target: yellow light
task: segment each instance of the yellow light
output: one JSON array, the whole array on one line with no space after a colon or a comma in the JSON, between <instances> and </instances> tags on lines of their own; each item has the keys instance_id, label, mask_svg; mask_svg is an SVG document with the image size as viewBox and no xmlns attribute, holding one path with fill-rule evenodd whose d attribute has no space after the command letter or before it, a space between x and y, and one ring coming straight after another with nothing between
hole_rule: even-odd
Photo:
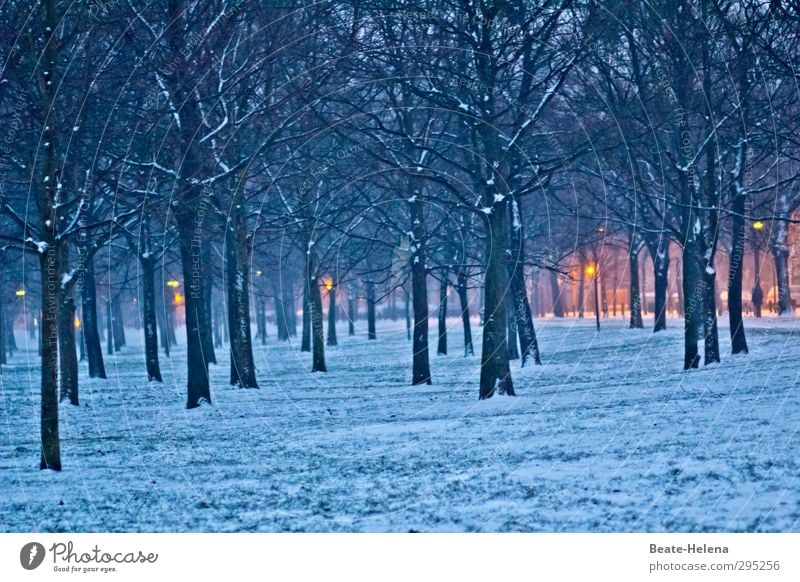
<instances>
[{"instance_id":1,"label":"yellow light","mask_svg":"<svg viewBox=\"0 0 800 582\"><path fill-rule=\"evenodd\" d=\"M757 221L753 223L753 227L755 230L759 230L763 229L764 225L763 222L759 221Z\"/></svg>"},{"instance_id":2,"label":"yellow light","mask_svg":"<svg viewBox=\"0 0 800 582\"><path fill-rule=\"evenodd\" d=\"M333 289L333 282L331 279L326 279L324 282L325 289L329 291Z\"/></svg>"},{"instance_id":3,"label":"yellow light","mask_svg":"<svg viewBox=\"0 0 800 582\"><path fill-rule=\"evenodd\" d=\"M20 289L15 292L15 296L22 297L26 295L26 291L24 289Z\"/></svg>"},{"instance_id":4,"label":"yellow light","mask_svg":"<svg viewBox=\"0 0 800 582\"><path fill-rule=\"evenodd\" d=\"M179 305L183 304L184 300L184 296L181 293L177 292L174 295L174 303L175 305Z\"/></svg>"},{"instance_id":5,"label":"yellow light","mask_svg":"<svg viewBox=\"0 0 800 582\"><path fill-rule=\"evenodd\" d=\"M76 329L80 327L81 323L78 317L75 317L74 322L74 326Z\"/></svg>"},{"instance_id":6,"label":"yellow light","mask_svg":"<svg viewBox=\"0 0 800 582\"><path fill-rule=\"evenodd\" d=\"M171 280L167 282L167 286L173 288L175 288L179 286L180 285L179 281L175 280Z\"/></svg>"},{"instance_id":7,"label":"yellow light","mask_svg":"<svg viewBox=\"0 0 800 582\"><path fill-rule=\"evenodd\" d=\"M589 276L594 276L596 273L596 268L593 264L589 264L585 269L585 273Z\"/></svg>"}]
</instances>

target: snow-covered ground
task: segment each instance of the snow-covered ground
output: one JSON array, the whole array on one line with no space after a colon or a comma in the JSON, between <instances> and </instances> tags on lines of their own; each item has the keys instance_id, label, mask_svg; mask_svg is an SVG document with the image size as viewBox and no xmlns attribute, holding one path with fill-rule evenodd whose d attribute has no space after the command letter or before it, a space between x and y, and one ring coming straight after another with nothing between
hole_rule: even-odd
<instances>
[{"instance_id":1,"label":"snow-covered ground","mask_svg":"<svg viewBox=\"0 0 800 582\"><path fill-rule=\"evenodd\" d=\"M451 320L450 356L436 356L432 333L432 386L410 387L410 347L401 323L379 322L379 339L347 338L344 324L339 330L340 345L327 351L329 374L310 374L310 354L300 354L298 345L277 344L274 333L257 353L261 390L244 390L227 387L227 356L219 350L220 366L212 366L214 406L185 411L185 364L180 347L170 360L161 358L165 384L146 383L142 353L132 329L124 352L107 360L110 380L88 380L82 366L81 407L61 406L63 472L38 471L38 371L34 352L19 352L3 373L0 400L0 529L4 531L593 531L800 531L800 395L798 391L800 321L770 319L746 321L751 352L690 373L681 372L682 337L678 320L664 333L625 329L623 320L606 320L598 335L591 320L537 321L544 366L512 367L519 396L477 401L479 357L463 358L458 320ZM728 328L720 330L725 355L729 350Z\"/></svg>"}]
</instances>

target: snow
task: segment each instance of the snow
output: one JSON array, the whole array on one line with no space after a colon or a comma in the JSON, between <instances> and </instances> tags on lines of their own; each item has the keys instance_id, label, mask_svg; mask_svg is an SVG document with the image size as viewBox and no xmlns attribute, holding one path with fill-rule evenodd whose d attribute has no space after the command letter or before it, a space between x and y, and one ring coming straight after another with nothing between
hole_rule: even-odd
<instances>
[{"instance_id":1,"label":"snow","mask_svg":"<svg viewBox=\"0 0 800 582\"><path fill-rule=\"evenodd\" d=\"M746 319L750 355L723 358L721 365L682 372L682 322L670 319L668 331L627 330L624 319L604 319L597 334L592 320L536 320L544 366L512 367L518 396L476 400L480 356L463 358L459 318L449 319L451 356L430 356L434 385L409 387L412 351L402 322L379 321L377 341L366 340L366 322L358 321L356 338L349 338L342 322L339 347L327 349L328 374L310 374L310 355L299 352L299 344L277 343L271 326L267 345L256 350L260 391L228 387L228 366L211 366L214 405L185 410L185 359L182 345L161 362L164 384L147 383L138 333L130 329L128 348L106 360L110 380L89 380L81 363L81 407L60 407L64 472L38 471L38 373L34 343L17 331L20 348L0 378L0 489L0 528L4 531L486 531L797 531L800 527L800 435L798 319ZM728 329L720 329L723 353L729 353ZM475 324L476 354L480 354L480 330Z\"/></svg>"}]
</instances>

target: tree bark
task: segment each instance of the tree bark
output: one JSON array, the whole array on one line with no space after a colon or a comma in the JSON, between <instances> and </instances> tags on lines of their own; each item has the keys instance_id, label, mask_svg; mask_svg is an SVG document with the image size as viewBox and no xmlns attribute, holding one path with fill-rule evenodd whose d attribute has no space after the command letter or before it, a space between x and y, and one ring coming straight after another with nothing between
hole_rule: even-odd
<instances>
[{"instance_id":1,"label":"tree bark","mask_svg":"<svg viewBox=\"0 0 800 582\"><path fill-rule=\"evenodd\" d=\"M693 235L685 238L682 259L683 272L682 276L684 303L684 334L685 338L684 361L684 369L697 368L699 364L699 354L698 345L700 330L703 326L703 315L704 303L701 260L697 255L697 242Z\"/></svg>"},{"instance_id":2,"label":"tree bark","mask_svg":"<svg viewBox=\"0 0 800 582\"><path fill-rule=\"evenodd\" d=\"M201 311L200 315L203 319L201 330L201 338L203 349L203 353L209 364L217 364L213 341L212 326L212 302L213 280L211 270L211 245L207 243L201 247L201 260L205 266L206 264L204 276L206 279L202 287L202 298L204 303L204 307ZM248 292L248 310L249 308L249 289ZM249 310L247 315L249 323Z\"/></svg>"},{"instance_id":3,"label":"tree bark","mask_svg":"<svg viewBox=\"0 0 800 582\"><path fill-rule=\"evenodd\" d=\"M404 287L403 291L404 295L404 312L406 325L407 339L409 342L412 338L411 306L410 296L407 290Z\"/></svg>"},{"instance_id":4,"label":"tree bark","mask_svg":"<svg viewBox=\"0 0 800 582\"><path fill-rule=\"evenodd\" d=\"M428 320L427 257L427 232L424 218L423 203L420 199L420 190L417 183L412 183L413 202L409 202L412 234L410 261L412 285L412 295L414 320L412 346L412 385L432 384L429 357L428 332Z\"/></svg>"},{"instance_id":5,"label":"tree bark","mask_svg":"<svg viewBox=\"0 0 800 582\"><path fill-rule=\"evenodd\" d=\"M474 354L474 349L471 329L470 314L468 296L468 288L467 290L468 280L466 270L463 266L459 269L457 277L457 284L456 288L459 296L460 305L464 336L464 356L467 357Z\"/></svg>"},{"instance_id":6,"label":"tree bark","mask_svg":"<svg viewBox=\"0 0 800 582\"><path fill-rule=\"evenodd\" d=\"M732 354L748 353L748 349L742 315L742 296L745 249L745 226L744 217L746 209L746 197L742 195L734 195L731 208L732 214L732 241L729 262L728 285L728 308L732 350Z\"/></svg>"},{"instance_id":7,"label":"tree bark","mask_svg":"<svg viewBox=\"0 0 800 582\"><path fill-rule=\"evenodd\" d=\"M506 202L502 201L495 204L493 211L488 217L488 229L485 255L486 259L486 269L484 285L485 293L484 319L479 398L484 399L492 397L497 390L502 394L515 395L508 357L508 348L506 322L506 291L508 283L508 270L503 261L509 235L508 231Z\"/></svg>"},{"instance_id":8,"label":"tree bark","mask_svg":"<svg viewBox=\"0 0 800 582\"><path fill-rule=\"evenodd\" d=\"M780 192L777 197L776 204L776 214L777 220L773 223L771 247L775 266L778 292L778 316L794 315L790 288L789 269L789 257L790 253L788 239L788 221L790 214L787 192Z\"/></svg>"},{"instance_id":9,"label":"tree bark","mask_svg":"<svg viewBox=\"0 0 800 582\"><path fill-rule=\"evenodd\" d=\"M44 243L48 245L46 251L40 255L42 310L40 339L42 347L41 354L41 412L40 416L42 453L40 463L40 469L61 470L60 448L58 418L58 322L60 275L60 266L56 249L55 233L47 229ZM52 220L54 226L56 221Z\"/></svg>"},{"instance_id":10,"label":"tree bark","mask_svg":"<svg viewBox=\"0 0 800 582\"><path fill-rule=\"evenodd\" d=\"M631 238L629 245L629 254L628 252L630 283L630 318L629 329L643 329L643 323L641 305L641 298L639 286L639 278L638 259L641 246L638 242Z\"/></svg>"},{"instance_id":11,"label":"tree bark","mask_svg":"<svg viewBox=\"0 0 800 582\"><path fill-rule=\"evenodd\" d=\"M2 365L7 364L7 321L8 319L6 305L5 301L0 301L0 376L2 373ZM5 297L6 290L5 287L5 266L4 259L5 251L0 250L0 297Z\"/></svg>"},{"instance_id":12,"label":"tree bark","mask_svg":"<svg viewBox=\"0 0 800 582\"><path fill-rule=\"evenodd\" d=\"M524 367L529 358L533 358L535 364L540 365L541 363L537 339L525 283L524 254L525 256L522 211L518 200L512 198L509 208L511 225L510 232L510 245L511 259L508 264L511 299L511 315L519 338L521 362L521 366ZM516 342L516 338L509 337L509 341Z\"/></svg>"},{"instance_id":13,"label":"tree bark","mask_svg":"<svg viewBox=\"0 0 800 582\"><path fill-rule=\"evenodd\" d=\"M376 304L375 283L371 281L366 283L367 299L368 332L368 340L373 340L377 339L376 328Z\"/></svg>"},{"instance_id":14,"label":"tree bark","mask_svg":"<svg viewBox=\"0 0 800 582\"><path fill-rule=\"evenodd\" d=\"M290 339L288 322L285 304L281 285L278 281L274 281L272 286L273 292L274 306L278 340L281 341L287 341Z\"/></svg>"},{"instance_id":15,"label":"tree bark","mask_svg":"<svg viewBox=\"0 0 800 582\"><path fill-rule=\"evenodd\" d=\"M347 290L348 296L348 335L352 337L355 335L355 322L357 315L357 299L354 285L349 285Z\"/></svg>"},{"instance_id":16,"label":"tree bark","mask_svg":"<svg viewBox=\"0 0 800 582\"><path fill-rule=\"evenodd\" d=\"M58 336L60 391L60 401L68 400L71 405L79 406L78 381L78 361L74 322L75 318L75 304L72 295L72 287L66 288L63 281L59 293ZM69 259L67 243L63 242L60 245L60 264L62 268L69 263Z\"/></svg>"},{"instance_id":17,"label":"tree bark","mask_svg":"<svg viewBox=\"0 0 800 582\"><path fill-rule=\"evenodd\" d=\"M669 281L669 240L664 233L654 235L646 236L646 243L653 265L655 300L654 305L655 309L654 314L654 332L665 330L667 326L666 322L667 302L667 293Z\"/></svg>"},{"instance_id":18,"label":"tree bark","mask_svg":"<svg viewBox=\"0 0 800 582\"><path fill-rule=\"evenodd\" d=\"M336 329L337 307L336 303L337 299L337 288L336 281L333 281L332 287L329 291L328 296L329 301L328 314L327 343L328 346L337 346L338 344Z\"/></svg>"},{"instance_id":19,"label":"tree bark","mask_svg":"<svg viewBox=\"0 0 800 582\"><path fill-rule=\"evenodd\" d=\"M58 416L58 320L61 268L56 241L58 223L55 202L55 186L57 179L55 152L55 123L45 122L42 136L43 146L42 174L44 183L37 192L37 206L39 222L39 234L43 251L39 254L42 310L40 338L42 343L41 360L41 411L40 415L41 447L40 469L61 470ZM45 43L43 62L48 64L42 68L40 79L43 96L43 108L46 113L52 111L56 86L53 80L53 65L56 61L56 36ZM54 0L44 0L45 28L55 32L57 25Z\"/></svg>"},{"instance_id":20,"label":"tree bark","mask_svg":"<svg viewBox=\"0 0 800 582\"><path fill-rule=\"evenodd\" d=\"M555 270L550 270L549 273L550 286L553 303L553 316L556 318L563 318L565 315L559 282L558 280L558 276Z\"/></svg>"},{"instance_id":21,"label":"tree bark","mask_svg":"<svg viewBox=\"0 0 800 582\"><path fill-rule=\"evenodd\" d=\"M149 381L162 382L158 354L158 341L155 296L155 259L150 255L145 256L140 252L140 262L142 269L142 308L144 328L145 352L146 367Z\"/></svg>"},{"instance_id":22,"label":"tree bark","mask_svg":"<svg viewBox=\"0 0 800 582\"><path fill-rule=\"evenodd\" d=\"M121 300L119 294L112 302L112 325L114 341L114 347L115 351L120 351L126 344L126 340L124 328L125 326L123 318L123 313L121 307Z\"/></svg>"},{"instance_id":23,"label":"tree bark","mask_svg":"<svg viewBox=\"0 0 800 582\"><path fill-rule=\"evenodd\" d=\"M508 358L510 360L517 360L520 358L517 341L518 337L517 329L513 304L513 297L508 296L507 309L507 336Z\"/></svg>"},{"instance_id":24,"label":"tree bark","mask_svg":"<svg viewBox=\"0 0 800 582\"><path fill-rule=\"evenodd\" d=\"M309 290L307 282L303 287L303 304L302 327L301 352L311 352L311 312Z\"/></svg>"},{"instance_id":25,"label":"tree bark","mask_svg":"<svg viewBox=\"0 0 800 582\"><path fill-rule=\"evenodd\" d=\"M185 313L187 348L187 409L197 408L204 402L211 404L211 396L208 369L209 362L204 352L203 327L208 324L208 318L205 313L206 305L204 289L206 282L203 247L208 244L202 232L203 218L206 204L198 185L190 183L186 188L182 202L177 208L175 215L177 224L183 279L186 285L185 300Z\"/></svg>"},{"instance_id":26,"label":"tree bark","mask_svg":"<svg viewBox=\"0 0 800 582\"><path fill-rule=\"evenodd\" d=\"M447 326L446 322L447 310L448 278L448 274L449 268L442 268L442 279L440 280L439 293L438 322L438 332L437 355L447 355Z\"/></svg>"},{"instance_id":27,"label":"tree bark","mask_svg":"<svg viewBox=\"0 0 800 582\"><path fill-rule=\"evenodd\" d=\"M113 321L111 303L111 299L107 297L106 302L106 328L107 350L107 355L114 355L113 330Z\"/></svg>"},{"instance_id":28,"label":"tree bark","mask_svg":"<svg viewBox=\"0 0 800 582\"><path fill-rule=\"evenodd\" d=\"M81 288L82 326L90 378L106 378L102 349L98 328L96 286L95 280L94 259L88 258L82 278Z\"/></svg>"},{"instance_id":29,"label":"tree bark","mask_svg":"<svg viewBox=\"0 0 800 582\"><path fill-rule=\"evenodd\" d=\"M309 317L311 325L312 345L313 350L312 355L312 372L326 372L324 328L322 302L318 276L316 272L316 264L311 246L309 244L307 253L306 276L306 287L309 305Z\"/></svg>"},{"instance_id":30,"label":"tree bark","mask_svg":"<svg viewBox=\"0 0 800 582\"><path fill-rule=\"evenodd\" d=\"M230 384L245 388L258 388L252 346L250 318L250 269L251 247L248 239L245 213L243 204L233 204L226 230L225 252L226 284L228 312L228 324L230 340Z\"/></svg>"},{"instance_id":31,"label":"tree bark","mask_svg":"<svg viewBox=\"0 0 800 582\"><path fill-rule=\"evenodd\" d=\"M166 311L170 308L164 296L164 293L157 293L156 297L161 297L160 305L157 306L156 314L159 327L159 334L161 338L161 346L166 357L170 357L170 342L169 338L167 314Z\"/></svg>"},{"instance_id":32,"label":"tree bark","mask_svg":"<svg viewBox=\"0 0 800 582\"><path fill-rule=\"evenodd\" d=\"M262 346L266 345L267 334L266 319L265 300L263 297L259 297L257 301L257 314L256 316L258 332L258 337Z\"/></svg>"}]
</instances>

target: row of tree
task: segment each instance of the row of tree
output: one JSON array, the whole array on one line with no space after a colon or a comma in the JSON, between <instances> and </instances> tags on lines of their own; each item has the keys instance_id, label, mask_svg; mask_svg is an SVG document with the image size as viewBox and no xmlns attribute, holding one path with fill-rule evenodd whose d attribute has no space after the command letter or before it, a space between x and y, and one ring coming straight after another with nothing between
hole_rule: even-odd
<instances>
[{"instance_id":1,"label":"row of tree","mask_svg":"<svg viewBox=\"0 0 800 582\"><path fill-rule=\"evenodd\" d=\"M186 322L187 408L212 402L207 365L216 362L213 337L215 293L224 292L232 384L257 388L250 314L255 313L257 334L265 333L261 297L272 296L280 334L285 339L294 325L293 279L302 283L303 348L312 352L312 370L326 371L322 293L364 284L373 339L376 302L401 287L410 299L414 384L432 383L428 343L428 281L457 288L469 354L472 350L468 290L479 286L483 317L479 397L515 393L509 360L518 350L522 364L541 360L525 281L533 269L548 273L555 291L567 274L565 258L604 239L622 241L631 256L631 325L642 326L634 262L645 247L654 261L656 331L664 328L670 242L680 244L685 326L684 368L698 367L701 341L706 363L720 360L715 292L717 247L729 245L728 299L734 352L747 352L741 304L745 231L754 220L767 224L772 233L782 312L790 312L787 228L797 204L798 89L796 71L800 19L795 4L754 0L629 1L561 0L331 0L311 5L230 0L79 3L45 0L4 3L0 26L0 110L6 130L1 154L0 231L3 265L37 264L41 308L42 468L59 469L58 398L79 404L75 312L80 311L90 376L103 377L95 264L103 256L105 277L136 283L140 300L148 378L160 381L158 361L159 309L166 311L162 290L170 269L180 272Z\"/></svg>"}]
</instances>

